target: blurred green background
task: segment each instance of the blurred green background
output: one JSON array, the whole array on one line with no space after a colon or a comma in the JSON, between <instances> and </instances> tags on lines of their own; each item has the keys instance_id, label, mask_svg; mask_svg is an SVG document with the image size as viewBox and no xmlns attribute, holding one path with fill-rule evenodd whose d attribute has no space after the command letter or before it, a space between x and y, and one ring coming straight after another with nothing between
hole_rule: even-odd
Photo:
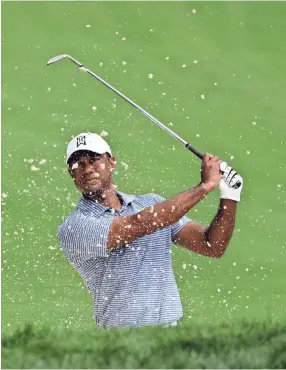
<instances>
[{"instance_id":1,"label":"blurred green background","mask_svg":"<svg viewBox=\"0 0 286 370\"><path fill-rule=\"evenodd\" d=\"M286 166L285 131L286 42L286 3L280 2L10 2L3 2L2 10L2 330L7 333L29 321L38 326L81 328L93 327L92 302L79 277L58 248L56 231L63 219L72 211L80 196L67 174L64 161L67 142L76 134L86 131L106 131L118 164L115 179L121 191L131 194L155 193L170 197L198 183L200 162L172 138L106 88L86 74L78 72L73 64L65 61L50 67L45 66L48 59L60 53L69 53L117 88L202 151L214 153L233 164L245 179L242 201L239 205L235 234L226 254L221 260L213 260L173 247L174 268L184 307L184 323L192 320L203 323L247 319L285 319L286 292L285 183ZM189 213L189 217L208 226L217 211L219 195L218 189ZM127 170L120 162L128 163Z\"/></svg>"}]
</instances>

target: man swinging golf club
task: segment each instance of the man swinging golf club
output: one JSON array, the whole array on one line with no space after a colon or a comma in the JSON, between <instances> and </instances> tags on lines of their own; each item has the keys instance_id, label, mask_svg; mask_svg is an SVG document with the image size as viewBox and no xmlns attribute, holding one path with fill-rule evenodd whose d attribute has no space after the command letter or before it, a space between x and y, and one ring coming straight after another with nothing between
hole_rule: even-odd
<instances>
[{"instance_id":1,"label":"man swinging golf club","mask_svg":"<svg viewBox=\"0 0 286 370\"><path fill-rule=\"evenodd\" d=\"M111 328L138 327L160 325L172 325L182 318L183 312L180 298L173 272L170 251L172 243L208 257L220 258L224 253L230 241L234 229L236 210L240 197L243 182L241 176L217 157L207 153L203 155L201 166L201 180L197 185L167 200L156 194L128 195L117 190L112 175L115 168L115 159L107 142L95 133L82 133L71 140L67 148L67 160L68 170L76 186L83 193L77 207L59 228L58 235L62 249L70 262L82 277L94 301L94 318L98 327ZM220 190L220 201L217 214L208 227L202 226L184 215L218 186ZM238 188L231 187L239 180L240 184Z\"/></svg>"}]
</instances>

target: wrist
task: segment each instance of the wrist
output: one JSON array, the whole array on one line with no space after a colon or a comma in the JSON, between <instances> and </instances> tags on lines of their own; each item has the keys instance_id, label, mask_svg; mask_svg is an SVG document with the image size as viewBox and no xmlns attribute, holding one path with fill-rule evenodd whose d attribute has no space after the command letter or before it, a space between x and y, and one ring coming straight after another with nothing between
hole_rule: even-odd
<instances>
[{"instance_id":1,"label":"wrist","mask_svg":"<svg viewBox=\"0 0 286 370\"><path fill-rule=\"evenodd\" d=\"M231 211L235 211L237 207L238 202L234 200L229 199L225 199L221 198L220 201L220 209Z\"/></svg>"},{"instance_id":2,"label":"wrist","mask_svg":"<svg viewBox=\"0 0 286 370\"><path fill-rule=\"evenodd\" d=\"M211 192L215 187L211 184L206 183L202 182L197 186L201 189L201 191L206 194L207 194Z\"/></svg>"}]
</instances>

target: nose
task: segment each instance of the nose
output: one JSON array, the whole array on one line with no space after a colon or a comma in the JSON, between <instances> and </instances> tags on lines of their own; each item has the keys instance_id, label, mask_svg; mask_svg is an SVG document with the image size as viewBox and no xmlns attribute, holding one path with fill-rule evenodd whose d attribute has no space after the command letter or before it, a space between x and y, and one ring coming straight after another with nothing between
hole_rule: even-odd
<instances>
[{"instance_id":1,"label":"nose","mask_svg":"<svg viewBox=\"0 0 286 370\"><path fill-rule=\"evenodd\" d=\"M87 177L94 172L95 172L95 169L93 168L93 164L92 164L88 161L84 161L84 163L82 165L82 175L83 177Z\"/></svg>"},{"instance_id":2,"label":"nose","mask_svg":"<svg viewBox=\"0 0 286 370\"><path fill-rule=\"evenodd\" d=\"M94 172L94 170L93 166L89 163L88 163L84 165L83 171L84 175L88 175Z\"/></svg>"}]
</instances>

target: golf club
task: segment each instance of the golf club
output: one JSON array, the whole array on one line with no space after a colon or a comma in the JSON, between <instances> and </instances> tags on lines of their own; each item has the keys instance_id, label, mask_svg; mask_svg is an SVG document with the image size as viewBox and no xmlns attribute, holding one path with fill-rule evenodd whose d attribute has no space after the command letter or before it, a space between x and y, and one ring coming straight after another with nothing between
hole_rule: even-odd
<instances>
[{"instance_id":1,"label":"golf club","mask_svg":"<svg viewBox=\"0 0 286 370\"><path fill-rule=\"evenodd\" d=\"M59 61L63 59L68 59L76 65L82 70L86 72L95 78L114 92L142 113L153 122L167 132L176 139L182 144L189 150L199 158L202 159L204 154L202 153L174 132L167 127L161 122L146 111L142 108L111 85L99 76L93 72L89 69L83 66L79 61L67 54L62 54L49 59L46 65L50 65ZM240 181L238 181L231 187L235 188L239 188L241 185Z\"/></svg>"}]
</instances>

